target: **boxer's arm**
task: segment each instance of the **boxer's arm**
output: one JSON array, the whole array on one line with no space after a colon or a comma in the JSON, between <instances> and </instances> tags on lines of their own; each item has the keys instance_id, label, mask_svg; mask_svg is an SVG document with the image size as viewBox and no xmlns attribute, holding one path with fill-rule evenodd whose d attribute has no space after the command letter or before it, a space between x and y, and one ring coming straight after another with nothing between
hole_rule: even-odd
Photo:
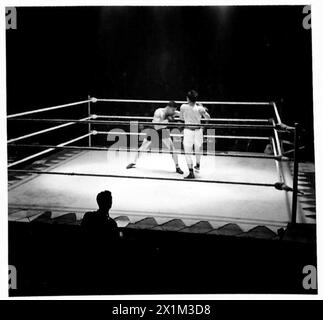
<instances>
[{"instance_id":1,"label":"boxer's arm","mask_svg":"<svg viewBox=\"0 0 323 320\"><path fill-rule=\"evenodd\" d=\"M171 116L166 117L168 118L169 122L174 122L181 119L178 118L180 117L180 113L179 111L175 111L173 115Z\"/></svg>"},{"instance_id":2,"label":"boxer's arm","mask_svg":"<svg viewBox=\"0 0 323 320\"><path fill-rule=\"evenodd\" d=\"M175 117L180 117L180 111L177 111L176 109L174 116Z\"/></svg>"},{"instance_id":3,"label":"boxer's arm","mask_svg":"<svg viewBox=\"0 0 323 320\"><path fill-rule=\"evenodd\" d=\"M207 120L209 120L211 118L209 114L204 107L200 104L199 103L200 108L200 112L204 119L205 118Z\"/></svg>"},{"instance_id":4,"label":"boxer's arm","mask_svg":"<svg viewBox=\"0 0 323 320\"><path fill-rule=\"evenodd\" d=\"M181 121L184 121L184 106L182 105L180 109L180 113L179 117Z\"/></svg>"},{"instance_id":5,"label":"boxer's arm","mask_svg":"<svg viewBox=\"0 0 323 320\"><path fill-rule=\"evenodd\" d=\"M153 121L151 122L162 123L167 123L168 121L167 119L163 119L163 115L161 111L160 113L160 110L156 110L153 117Z\"/></svg>"},{"instance_id":6,"label":"boxer's arm","mask_svg":"<svg viewBox=\"0 0 323 320\"><path fill-rule=\"evenodd\" d=\"M205 119L209 120L211 118L210 114L206 111L204 109L204 114L203 115Z\"/></svg>"}]
</instances>

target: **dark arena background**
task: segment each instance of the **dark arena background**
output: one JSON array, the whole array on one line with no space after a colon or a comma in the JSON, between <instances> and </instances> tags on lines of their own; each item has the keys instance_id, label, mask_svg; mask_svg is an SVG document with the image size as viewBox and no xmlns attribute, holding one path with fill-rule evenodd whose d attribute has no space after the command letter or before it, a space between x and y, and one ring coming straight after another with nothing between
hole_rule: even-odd
<instances>
[{"instance_id":1,"label":"dark arena background","mask_svg":"<svg viewBox=\"0 0 323 320\"><path fill-rule=\"evenodd\" d=\"M94 177L84 184L62 180L57 175L37 174L37 170L49 170L60 161L70 168L77 158L76 149L58 149L9 168L23 171L9 172L9 263L17 268L17 288L9 290L12 296L25 295L199 293L316 293L316 287L304 287L304 266L316 266L316 224L312 79L312 55L311 30L304 28L303 6L264 6L196 7L17 7L17 29L6 30L7 88L7 115L80 101L93 97L104 99L185 100L188 90L196 89L200 101L241 102L274 102L284 125L293 127L298 123L298 188L298 218L293 222L291 210L281 219L277 197L286 197L290 205L295 199L293 190L274 190L276 196L269 198L253 185L246 191L253 199L239 200L234 217L222 217L219 211L228 212L231 201L240 191L224 194L223 189L212 189L211 183L186 183L196 188L190 194L179 181L162 181L159 189L157 179L174 179L169 173L160 178L157 171L149 173L157 180ZM75 106L25 116L30 120L8 119L8 140L64 123L63 119L80 119L88 116L88 107L91 102L91 114L130 117L134 116L151 117L158 104L145 103L94 101ZM41 151L44 146L52 146L88 133L89 127L98 131L114 129L113 123L80 123L8 144L8 165ZM96 207L95 198L98 188L111 190L113 199L111 215L117 221L122 237L117 241L96 242L86 239L80 227L83 213ZM207 105L211 118L269 119L268 125L275 116L271 109L247 106ZM244 163L236 167L233 158L215 157L222 162L216 165L223 175L230 171L234 181L250 174L248 170L255 169L255 183L268 182L267 163ZM225 153L263 154L267 145L261 141L217 138L214 149ZM286 128L282 127L279 133L283 150L292 159L281 169L287 173L290 188L294 185L294 135L283 132ZM260 129L222 127L216 130L217 135L242 135L265 136L269 131ZM100 170L95 153L102 154L98 149L78 164L79 168L96 167ZM91 147L107 147L106 135L91 135ZM111 161L116 173L123 173L123 157ZM67 205L77 198L91 198L89 204L73 204L73 210ZM78 147L89 147L87 138L71 145ZM64 210L57 207L55 197L65 199ZM54 196L49 190L51 181L57 181ZM218 176L204 176L201 169L202 180L218 180ZM222 218L212 221L212 211ZM131 207L136 199L141 208ZM58 123L47 123L46 119L56 119ZM214 198L225 197L220 205ZM274 176L276 160L271 159ZM139 172L144 176L150 165ZM191 208L183 207L186 200ZM260 203L251 202L258 197ZM148 183L155 183L154 190ZM158 195L152 200L152 192ZM127 125L120 123L122 130ZM43 177L50 180L36 180Z\"/></svg>"}]
</instances>

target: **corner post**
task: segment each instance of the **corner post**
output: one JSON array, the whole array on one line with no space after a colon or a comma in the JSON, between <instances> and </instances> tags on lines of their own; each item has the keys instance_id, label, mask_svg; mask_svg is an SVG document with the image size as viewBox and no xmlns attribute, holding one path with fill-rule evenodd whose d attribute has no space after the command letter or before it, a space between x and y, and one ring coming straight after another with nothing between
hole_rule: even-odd
<instances>
[{"instance_id":1,"label":"corner post","mask_svg":"<svg viewBox=\"0 0 323 320\"><path fill-rule=\"evenodd\" d=\"M92 138L91 131L92 131L91 127L91 123L88 123L88 134L89 132L88 141L88 146L91 147L92 145ZM88 101L88 117L91 117L91 101ZM88 100L92 99L91 98L89 94L88 96Z\"/></svg>"},{"instance_id":2,"label":"corner post","mask_svg":"<svg viewBox=\"0 0 323 320\"><path fill-rule=\"evenodd\" d=\"M294 164L293 181L293 185L292 206L292 215L291 224L295 226L297 219L297 206L298 186L298 180L299 160L299 124L295 122L294 137Z\"/></svg>"}]
</instances>

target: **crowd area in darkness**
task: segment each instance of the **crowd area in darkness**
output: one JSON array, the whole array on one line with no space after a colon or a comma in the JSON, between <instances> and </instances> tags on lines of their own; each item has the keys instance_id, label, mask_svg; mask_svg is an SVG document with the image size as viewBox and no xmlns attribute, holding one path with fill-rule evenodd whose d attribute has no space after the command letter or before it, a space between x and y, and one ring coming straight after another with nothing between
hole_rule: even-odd
<instances>
[{"instance_id":1,"label":"crowd area in darkness","mask_svg":"<svg viewBox=\"0 0 323 320\"><path fill-rule=\"evenodd\" d=\"M17 289L9 291L11 296L46 295L113 294L202 293L310 293L302 287L302 269L304 265L315 265L316 257L315 245L310 243L304 244L295 242L256 238L250 238L242 233L238 236L169 231L133 225L133 227L118 227L116 221L109 217L109 209L113 204L113 194L106 190L97 194L98 210L86 213L80 224L72 219L73 213L57 219L51 219L49 211L29 223L9 221L9 263L17 269Z\"/></svg>"}]
</instances>

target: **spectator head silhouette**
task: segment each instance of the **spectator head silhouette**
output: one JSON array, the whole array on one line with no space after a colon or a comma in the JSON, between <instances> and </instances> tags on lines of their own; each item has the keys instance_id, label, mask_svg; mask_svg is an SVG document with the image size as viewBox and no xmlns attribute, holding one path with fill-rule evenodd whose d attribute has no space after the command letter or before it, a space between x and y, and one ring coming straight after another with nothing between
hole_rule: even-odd
<instances>
[{"instance_id":1,"label":"spectator head silhouette","mask_svg":"<svg viewBox=\"0 0 323 320\"><path fill-rule=\"evenodd\" d=\"M98 194L96 198L98 205L100 211L109 211L112 205L112 195L110 191L109 191L106 190L99 193Z\"/></svg>"}]
</instances>

